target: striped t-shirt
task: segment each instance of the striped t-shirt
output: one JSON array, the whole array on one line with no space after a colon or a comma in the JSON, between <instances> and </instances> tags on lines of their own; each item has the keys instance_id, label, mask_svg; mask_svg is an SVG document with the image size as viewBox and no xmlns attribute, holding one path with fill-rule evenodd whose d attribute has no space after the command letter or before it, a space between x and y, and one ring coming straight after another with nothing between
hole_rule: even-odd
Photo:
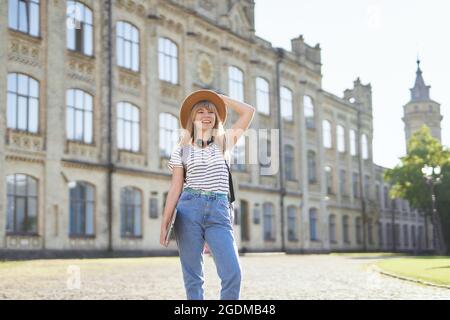
<instances>
[{"instance_id":1,"label":"striped t-shirt","mask_svg":"<svg viewBox=\"0 0 450 320\"><path fill-rule=\"evenodd\" d=\"M203 149L192 145L185 146L182 152L186 152L189 154L183 156L186 167L186 180L183 187L189 187L195 189L224 193L228 194L229 189L228 174L228 170L222 153L218 145L213 142ZM172 153L168 165L170 172L172 172L174 167L183 167L181 155L182 146L178 146Z\"/></svg>"}]
</instances>

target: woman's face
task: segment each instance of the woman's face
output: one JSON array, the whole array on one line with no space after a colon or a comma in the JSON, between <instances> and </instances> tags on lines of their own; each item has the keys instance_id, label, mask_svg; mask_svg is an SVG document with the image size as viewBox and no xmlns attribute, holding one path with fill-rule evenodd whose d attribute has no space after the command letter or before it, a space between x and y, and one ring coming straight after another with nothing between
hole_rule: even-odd
<instances>
[{"instance_id":1,"label":"woman's face","mask_svg":"<svg viewBox=\"0 0 450 320\"><path fill-rule=\"evenodd\" d=\"M197 129L201 129L203 131L211 129L213 129L216 120L216 116L214 111L209 109L205 107L200 107L195 115L194 122Z\"/></svg>"}]
</instances>

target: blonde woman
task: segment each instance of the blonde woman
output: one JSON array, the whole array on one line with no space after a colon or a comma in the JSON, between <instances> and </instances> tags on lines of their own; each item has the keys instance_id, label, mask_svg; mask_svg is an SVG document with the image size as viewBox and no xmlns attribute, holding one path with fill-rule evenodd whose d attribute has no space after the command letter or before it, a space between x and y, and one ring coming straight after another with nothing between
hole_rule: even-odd
<instances>
[{"instance_id":1,"label":"blonde woman","mask_svg":"<svg viewBox=\"0 0 450 320\"><path fill-rule=\"evenodd\" d=\"M165 239L171 216L176 207L177 217L174 225L187 299L192 300L204 300L203 248L206 242L213 257L221 283L221 300L236 300L240 298L241 270L237 248L233 232L233 211L230 205L228 171L226 160L229 160L230 151L251 123L255 110L252 106L237 101L209 90L201 90L193 93L186 98L180 110L180 124L184 130L180 143L171 155L168 165L172 178L162 220L160 238L161 245L167 246ZM233 110L240 116L226 133L223 127L227 117L227 107Z\"/></svg>"}]
</instances>

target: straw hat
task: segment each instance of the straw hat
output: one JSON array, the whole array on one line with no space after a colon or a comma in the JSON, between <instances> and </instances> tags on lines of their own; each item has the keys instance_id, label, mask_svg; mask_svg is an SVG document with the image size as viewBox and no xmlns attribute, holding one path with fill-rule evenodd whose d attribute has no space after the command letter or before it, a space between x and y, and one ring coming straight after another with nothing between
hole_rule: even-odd
<instances>
[{"instance_id":1,"label":"straw hat","mask_svg":"<svg viewBox=\"0 0 450 320\"><path fill-rule=\"evenodd\" d=\"M227 115L226 105L222 98L215 92L210 90L199 90L194 92L187 96L182 104L180 111L180 123L182 128L186 129L187 124L189 116L193 106L197 103L205 100L209 101L215 105L217 109L219 116L220 120L225 123Z\"/></svg>"}]
</instances>

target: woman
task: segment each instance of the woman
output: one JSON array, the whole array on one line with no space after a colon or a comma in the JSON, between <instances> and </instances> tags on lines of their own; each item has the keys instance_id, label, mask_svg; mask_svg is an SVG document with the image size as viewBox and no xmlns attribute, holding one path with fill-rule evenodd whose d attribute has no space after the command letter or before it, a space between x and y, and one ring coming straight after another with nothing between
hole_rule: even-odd
<instances>
[{"instance_id":1,"label":"woman","mask_svg":"<svg viewBox=\"0 0 450 320\"><path fill-rule=\"evenodd\" d=\"M241 270L237 248L233 232L233 215L228 196L229 192L228 171L225 158L229 159L229 152L251 123L255 110L252 106L208 90L201 90L195 92L186 98L180 110L180 123L184 131L181 141L172 154L168 164L172 177L162 220L160 238L161 245L166 246L165 239L172 212L177 208L177 216L174 227L178 247L187 299L192 300L203 300L204 296L203 250L206 242L215 262L218 274L221 280L221 300L236 300L240 298ZM227 132L222 128L227 116L227 106L240 116Z\"/></svg>"}]
</instances>

